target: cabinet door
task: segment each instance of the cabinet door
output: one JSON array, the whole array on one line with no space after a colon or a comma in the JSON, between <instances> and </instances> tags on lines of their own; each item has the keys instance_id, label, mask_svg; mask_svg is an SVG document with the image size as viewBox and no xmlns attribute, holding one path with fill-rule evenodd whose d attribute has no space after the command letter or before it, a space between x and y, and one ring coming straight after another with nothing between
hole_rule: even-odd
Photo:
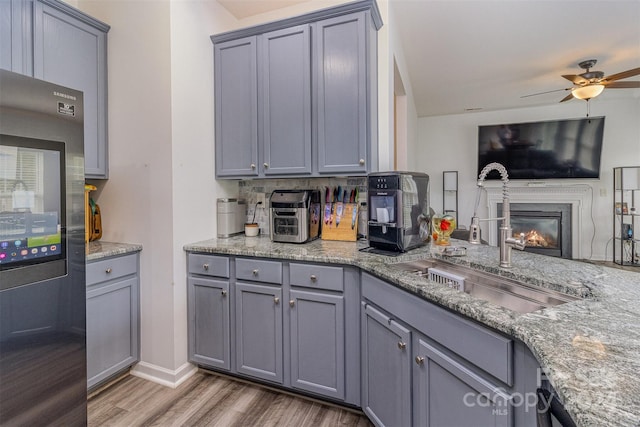
<instances>
[{"instance_id":1,"label":"cabinet door","mask_svg":"<svg viewBox=\"0 0 640 427\"><path fill-rule=\"evenodd\" d=\"M279 287L241 283L236 283L235 289L236 353L236 364L237 372L281 384L283 380L283 341L281 291Z\"/></svg>"},{"instance_id":2,"label":"cabinet door","mask_svg":"<svg viewBox=\"0 0 640 427\"><path fill-rule=\"evenodd\" d=\"M510 397L503 389L487 381L468 367L460 363L419 337L415 344L416 356L414 367L414 404L416 425L436 427L445 426L468 427L482 427L513 426L512 408L509 403Z\"/></svg>"},{"instance_id":3,"label":"cabinet door","mask_svg":"<svg viewBox=\"0 0 640 427\"><path fill-rule=\"evenodd\" d=\"M34 77L82 91L84 96L85 162L85 176L92 178L108 178L107 131L107 119L106 32L88 24L49 5L36 1L35 6L34 35Z\"/></svg>"},{"instance_id":4,"label":"cabinet door","mask_svg":"<svg viewBox=\"0 0 640 427\"><path fill-rule=\"evenodd\" d=\"M410 331L370 305L363 303L362 328L363 326L362 343L363 385L362 406L364 411L373 423L379 426L411 426L411 335Z\"/></svg>"},{"instance_id":5,"label":"cabinet door","mask_svg":"<svg viewBox=\"0 0 640 427\"><path fill-rule=\"evenodd\" d=\"M258 176L258 123L257 106L258 102L257 89L257 40L255 36L214 45L215 121L215 134L216 176L221 177L246 176Z\"/></svg>"},{"instance_id":6,"label":"cabinet door","mask_svg":"<svg viewBox=\"0 0 640 427\"><path fill-rule=\"evenodd\" d=\"M344 296L296 290L290 290L290 297L291 373L292 387L320 394L341 400L345 399L345 387Z\"/></svg>"},{"instance_id":7,"label":"cabinet door","mask_svg":"<svg viewBox=\"0 0 640 427\"><path fill-rule=\"evenodd\" d=\"M317 128L318 172L323 173L365 173L367 169L367 71L365 13L355 13L349 15L320 21L315 24L315 52L317 84Z\"/></svg>"},{"instance_id":8,"label":"cabinet door","mask_svg":"<svg viewBox=\"0 0 640 427\"><path fill-rule=\"evenodd\" d=\"M104 285L97 285L87 292L87 318L86 322L87 330L87 380L90 387L136 362L138 357L137 277L112 282Z\"/></svg>"},{"instance_id":9,"label":"cabinet door","mask_svg":"<svg viewBox=\"0 0 640 427\"><path fill-rule=\"evenodd\" d=\"M4 0L0 2L0 68L26 75L33 76L32 46L33 46L31 25L32 21L32 16L33 2L29 0Z\"/></svg>"},{"instance_id":10,"label":"cabinet door","mask_svg":"<svg viewBox=\"0 0 640 427\"><path fill-rule=\"evenodd\" d=\"M310 28L308 24L260 35L260 66L259 70L260 82L261 142L263 163L259 165L264 175L303 174L311 174L311 67Z\"/></svg>"},{"instance_id":11,"label":"cabinet door","mask_svg":"<svg viewBox=\"0 0 640 427\"><path fill-rule=\"evenodd\" d=\"M220 280L199 278L188 278L188 305L189 327L189 358L192 362L226 370L230 370L230 311L229 282Z\"/></svg>"}]
</instances>

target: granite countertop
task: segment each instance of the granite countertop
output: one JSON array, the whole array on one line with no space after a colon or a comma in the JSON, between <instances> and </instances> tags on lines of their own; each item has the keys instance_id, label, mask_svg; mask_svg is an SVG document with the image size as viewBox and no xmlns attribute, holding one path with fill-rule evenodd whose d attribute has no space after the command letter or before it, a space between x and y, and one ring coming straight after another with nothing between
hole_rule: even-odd
<instances>
[{"instance_id":1,"label":"granite countertop","mask_svg":"<svg viewBox=\"0 0 640 427\"><path fill-rule=\"evenodd\" d=\"M185 245L185 251L193 252L262 257L357 266L398 286L523 341L535 355L571 416L579 426L640 426L640 274L593 264L516 251L512 252L512 269L500 268L498 248L482 245L478 246L454 240L454 245L467 246L467 255L462 257L444 257L440 248L429 244L396 257L361 252L367 242L339 242L318 240L300 245L271 242L267 237L236 236L228 239L213 239ZM583 298L576 301L526 314L520 314L397 269L389 268L390 264L420 259L428 257L445 258L450 262L471 267L513 279L565 292Z\"/></svg>"},{"instance_id":2,"label":"granite countertop","mask_svg":"<svg viewBox=\"0 0 640 427\"><path fill-rule=\"evenodd\" d=\"M143 247L139 244L121 243L98 241L93 241L89 243L88 252L86 256L86 261L92 261L104 258L141 251Z\"/></svg>"}]
</instances>

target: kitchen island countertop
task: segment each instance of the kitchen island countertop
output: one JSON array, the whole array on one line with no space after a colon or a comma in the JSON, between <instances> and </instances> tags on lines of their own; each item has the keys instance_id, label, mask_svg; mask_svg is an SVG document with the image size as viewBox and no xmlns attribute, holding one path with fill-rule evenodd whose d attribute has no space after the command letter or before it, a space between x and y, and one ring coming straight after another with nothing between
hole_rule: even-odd
<instances>
[{"instance_id":1,"label":"kitchen island countertop","mask_svg":"<svg viewBox=\"0 0 640 427\"><path fill-rule=\"evenodd\" d=\"M302 245L271 242L267 237L236 236L228 239L213 239L185 245L184 249L189 252L220 254L353 265L413 293L520 340L528 346L543 368L569 413L579 426L640 426L640 274L604 266L516 251L512 253L512 268L506 269L498 266L498 248L452 240L455 245L467 247L467 255L462 257L445 257L440 247L429 244L397 256L388 256L361 251L367 242L343 242L316 240ZM390 268L390 264L427 258L435 257L520 281L568 293L583 299L526 314L520 314L401 270Z\"/></svg>"}]
</instances>

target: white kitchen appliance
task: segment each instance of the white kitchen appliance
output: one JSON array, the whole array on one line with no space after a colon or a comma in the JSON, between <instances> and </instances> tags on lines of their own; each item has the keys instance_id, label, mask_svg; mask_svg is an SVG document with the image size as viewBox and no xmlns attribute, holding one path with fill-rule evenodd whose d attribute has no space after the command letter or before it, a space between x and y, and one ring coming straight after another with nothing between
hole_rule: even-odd
<instances>
[{"instance_id":1,"label":"white kitchen appliance","mask_svg":"<svg viewBox=\"0 0 640 427\"><path fill-rule=\"evenodd\" d=\"M241 234L244 230L244 224L246 221L246 204L244 200L239 200L235 198L219 198L217 201L217 234L218 238L227 238L237 234Z\"/></svg>"}]
</instances>

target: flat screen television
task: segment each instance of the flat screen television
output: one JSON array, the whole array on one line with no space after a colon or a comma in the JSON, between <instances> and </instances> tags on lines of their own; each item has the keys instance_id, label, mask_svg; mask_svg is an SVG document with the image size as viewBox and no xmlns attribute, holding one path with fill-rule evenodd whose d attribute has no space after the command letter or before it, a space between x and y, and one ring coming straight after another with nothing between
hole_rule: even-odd
<instances>
[{"instance_id":1,"label":"flat screen television","mask_svg":"<svg viewBox=\"0 0 640 427\"><path fill-rule=\"evenodd\" d=\"M478 174L488 163L497 162L505 166L510 179L534 180L549 179L599 178L605 116L584 118L557 120L538 122L486 125L479 126L478 135ZM500 179L499 172L492 171L486 179Z\"/></svg>"}]
</instances>

